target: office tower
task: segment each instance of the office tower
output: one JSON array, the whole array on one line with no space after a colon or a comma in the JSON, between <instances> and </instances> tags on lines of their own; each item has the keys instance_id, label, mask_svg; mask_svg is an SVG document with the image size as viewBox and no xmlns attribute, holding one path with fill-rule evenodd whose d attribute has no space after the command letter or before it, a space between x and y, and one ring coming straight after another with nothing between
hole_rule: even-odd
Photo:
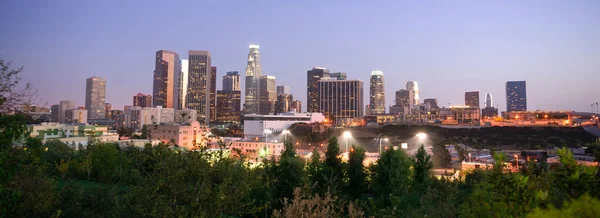
<instances>
[{"instance_id":1,"label":"office tower","mask_svg":"<svg viewBox=\"0 0 600 218\"><path fill-rule=\"evenodd\" d=\"M60 105L58 104L54 105L51 105L50 111L51 113L50 121L53 122L58 122L59 120L60 109Z\"/></svg>"},{"instance_id":2,"label":"office tower","mask_svg":"<svg viewBox=\"0 0 600 218\"><path fill-rule=\"evenodd\" d=\"M479 98L479 92L477 91L473 91L471 92L465 92L465 105L474 108L478 108L480 107Z\"/></svg>"},{"instance_id":3,"label":"office tower","mask_svg":"<svg viewBox=\"0 0 600 218\"><path fill-rule=\"evenodd\" d=\"M211 56L210 52L206 51L190 50L189 53L188 88L186 104L187 104L187 108L193 109L198 111L198 119L201 120L208 124L210 120L210 97L211 71Z\"/></svg>"},{"instance_id":4,"label":"office tower","mask_svg":"<svg viewBox=\"0 0 600 218\"><path fill-rule=\"evenodd\" d=\"M111 110L110 113L111 120L115 121L114 122L114 126L112 126L116 129L120 129L118 128L124 127L125 124L123 110Z\"/></svg>"},{"instance_id":5,"label":"office tower","mask_svg":"<svg viewBox=\"0 0 600 218\"><path fill-rule=\"evenodd\" d=\"M220 123L240 123L241 101L241 90L218 90L217 93L217 104L216 117L216 121Z\"/></svg>"},{"instance_id":6,"label":"office tower","mask_svg":"<svg viewBox=\"0 0 600 218\"><path fill-rule=\"evenodd\" d=\"M177 108L181 109L186 108L187 103L186 105L188 86L188 79L189 61L185 59L181 59L180 62L180 70L181 70L179 87L180 97L179 103L180 103L179 107Z\"/></svg>"},{"instance_id":7,"label":"office tower","mask_svg":"<svg viewBox=\"0 0 600 218\"><path fill-rule=\"evenodd\" d=\"M420 103L419 98L419 90L418 83L415 81L410 81L406 83L406 91L407 89L410 93L410 99L409 104L410 108L413 108L413 106L418 104Z\"/></svg>"},{"instance_id":8,"label":"office tower","mask_svg":"<svg viewBox=\"0 0 600 218\"><path fill-rule=\"evenodd\" d=\"M259 114L267 115L274 113L274 103L277 98L276 91L275 76L261 76L259 82L260 85L259 90L260 90L259 95Z\"/></svg>"},{"instance_id":9,"label":"office tower","mask_svg":"<svg viewBox=\"0 0 600 218\"><path fill-rule=\"evenodd\" d=\"M294 100L292 103L291 110L297 113L301 113L302 111L301 101L297 100Z\"/></svg>"},{"instance_id":10,"label":"office tower","mask_svg":"<svg viewBox=\"0 0 600 218\"><path fill-rule=\"evenodd\" d=\"M83 124L87 123L87 110L83 109L70 109L65 111L65 123L72 124Z\"/></svg>"},{"instance_id":11,"label":"office tower","mask_svg":"<svg viewBox=\"0 0 600 218\"><path fill-rule=\"evenodd\" d=\"M213 66L211 67L210 86L210 99L209 97L210 103L209 108L210 113L210 117L209 118L210 122L215 122L216 120L216 110L215 112L216 106L216 81L217 67Z\"/></svg>"},{"instance_id":12,"label":"office tower","mask_svg":"<svg viewBox=\"0 0 600 218\"><path fill-rule=\"evenodd\" d=\"M384 76L382 71L374 70L376 71L372 71L370 78L370 110L371 114L385 114L385 97L384 80Z\"/></svg>"},{"instance_id":13,"label":"office tower","mask_svg":"<svg viewBox=\"0 0 600 218\"><path fill-rule=\"evenodd\" d=\"M349 119L362 117L364 112L363 95L363 82L359 80L342 80L324 79L319 81L318 87L319 91L320 103L319 107L327 119L328 118L334 120L334 123L339 124L344 122Z\"/></svg>"},{"instance_id":14,"label":"office tower","mask_svg":"<svg viewBox=\"0 0 600 218\"><path fill-rule=\"evenodd\" d=\"M288 85L280 85L282 86L277 86L277 96L284 94L290 94L290 86Z\"/></svg>"},{"instance_id":15,"label":"office tower","mask_svg":"<svg viewBox=\"0 0 600 218\"><path fill-rule=\"evenodd\" d=\"M396 91L396 105L401 106L409 107L410 105L410 96L411 92L410 91L405 89L401 89L401 90Z\"/></svg>"},{"instance_id":16,"label":"office tower","mask_svg":"<svg viewBox=\"0 0 600 218\"><path fill-rule=\"evenodd\" d=\"M156 52L156 56L153 85L153 106L162 106L166 108L178 108L180 95L179 89L180 87L179 82L180 84L181 66L179 56L176 52L165 50L160 50Z\"/></svg>"},{"instance_id":17,"label":"office tower","mask_svg":"<svg viewBox=\"0 0 600 218\"><path fill-rule=\"evenodd\" d=\"M437 104L437 99L431 98L427 98L429 99L424 99L424 104L429 104L432 109L439 109L438 102Z\"/></svg>"},{"instance_id":18,"label":"office tower","mask_svg":"<svg viewBox=\"0 0 600 218\"><path fill-rule=\"evenodd\" d=\"M307 71L307 112L322 112L319 107L320 105L319 94L319 81L323 78L330 78L330 72L326 68L320 67L313 67L312 69Z\"/></svg>"},{"instance_id":19,"label":"office tower","mask_svg":"<svg viewBox=\"0 0 600 218\"><path fill-rule=\"evenodd\" d=\"M275 107L275 114L285 113L288 112L292 111L293 103L293 96L290 94L285 94L285 93L277 96L277 99Z\"/></svg>"},{"instance_id":20,"label":"office tower","mask_svg":"<svg viewBox=\"0 0 600 218\"><path fill-rule=\"evenodd\" d=\"M101 119L105 118L105 103L106 83L106 79L98 77L93 76L93 77L86 79L86 90L85 107L88 113L87 119Z\"/></svg>"},{"instance_id":21,"label":"office tower","mask_svg":"<svg viewBox=\"0 0 600 218\"><path fill-rule=\"evenodd\" d=\"M347 74L343 72L338 72L334 73L331 73L330 76L332 78L334 78L338 80L346 80L347 76Z\"/></svg>"},{"instance_id":22,"label":"office tower","mask_svg":"<svg viewBox=\"0 0 600 218\"><path fill-rule=\"evenodd\" d=\"M58 111L58 122L61 123L66 123L67 121L66 111L70 110L75 109L75 106L73 102L72 101L62 100L61 102L60 100Z\"/></svg>"},{"instance_id":23,"label":"office tower","mask_svg":"<svg viewBox=\"0 0 600 218\"><path fill-rule=\"evenodd\" d=\"M111 119L111 115L110 112L112 109L112 104L108 103L105 103L105 115L107 119Z\"/></svg>"},{"instance_id":24,"label":"office tower","mask_svg":"<svg viewBox=\"0 0 600 218\"><path fill-rule=\"evenodd\" d=\"M136 94L138 95L133 96L133 106L140 107L152 107L152 96L148 94L148 95L140 93Z\"/></svg>"},{"instance_id":25,"label":"office tower","mask_svg":"<svg viewBox=\"0 0 600 218\"><path fill-rule=\"evenodd\" d=\"M223 77L223 83L222 90L225 91L240 91L240 77L237 71L232 71L230 72L226 72L228 73L224 76Z\"/></svg>"},{"instance_id":26,"label":"office tower","mask_svg":"<svg viewBox=\"0 0 600 218\"><path fill-rule=\"evenodd\" d=\"M490 93L487 93L486 95L485 102L485 106L486 108L491 107L493 107L492 102L492 97Z\"/></svg>"},{"instance_id":27,"label":"office tower","mask_svg":"<svg viewBox=\"0 0 600 218\"><path fill-rule=\"evenodd\" d=\"M124 127L127 128L131 128L135 130L133 131L140 129L140 119L141 115L140 113L142 108L141 107L129 106L125 106L124 109Z\"/></svg>"},{"instance_id":28,"label":"office tower","mask_svg":"<svg viewBox=\"0 0 600 218\"><path fill-rule=\"evenodd\" d=\"M527 107L526 86L526 81L507 81L506 84L506 104L508 112L513 111L527 111Z\"/></svg>"},{"instance_id":29,"label":"office tower","mask_svg":"<svg viewBox=\"0 0 600 218\"><path fill-rule=\"evenodd\" d=\"M260 105L259 101L260 89L260 78L262 75L262 71L260 63L259 45L249 45L249 51L246 71L245 96L245 100L244 111L246 114L259 113L259 109Z\"/></svg>"}]
</instances>

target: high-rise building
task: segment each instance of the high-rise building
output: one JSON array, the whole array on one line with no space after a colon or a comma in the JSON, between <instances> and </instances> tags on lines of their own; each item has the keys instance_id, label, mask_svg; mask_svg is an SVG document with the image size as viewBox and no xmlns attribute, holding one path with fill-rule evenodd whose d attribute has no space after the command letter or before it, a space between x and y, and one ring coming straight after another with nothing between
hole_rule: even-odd
<instances>
[{"instance_id":1,"label":"high-rise building","mask_svg":"<svg viewBox=\"0 0 600 218\"><path fill-rule=\"evenodd\" d=\"M291 110L297 113L301 113L302 111L301 101L297 100L294 100L292 103Z\"/></svg>"},{"instance_id":2,"label":"high-rise building","mask_svg":"<svg viewBox=\"0 0 600 218\"><path fill-rule=\"evenodd\" d=\"M210 107L209 105L210 111L210 122L215 122L216 120L216 81L217 67L213 66L211 67L210 86L210 99L209 97L210 103Z\"/></svg>"},{"instance_id":3,"label":"high-rise building","mask_svg":"<svg viewBox=\"0 0 600 218\"><path fill-rule=\"evenodd\" d=\"M413 108L414 105L420 104L419 95L419 90L418 83L415 81L410 81L406 83L406 88L410 93L410 99L409 104L410 108Z\"/></svg>"},{"instance_id":4,"label":"high-rise building","mask_svg":"<svg viewBox=\"0 0 600 218\"><path fill-rule=\"evenodd\" d=\"M435 109L439 109L439 108L438 104L437 99L431 98L427 98L429 99L424 99L424 104L429 104L430 106L430 108Z\"/></svg>"},{"instance_id":5,"label":"high-rise building","mask_svg":"<svg viewBox=\"0 0 600 218\"><path fill-rule=\"evenodd\" d=\"M323 79L318 82L320 103L319 107L325 117L333 120L336 125L338 125L349 119L362 117L364 113L363 95L364 96L363 82L359 80L345 80Z\"/></svg>"},{"instance_id":6,"label":"high-rise building","mask_svg":"<svg viewBox=\"0 0 600 218\"><path fill-rule=\"evenodd\" d=\"M63 100L59 102L58 118L58 122L61 123L67 123L67 118L66 111L70 110L75 109L75 106L73 102L71 101Z\"/></svg>"},{"instance_id":7,"label":"high-rise building","mask_svg":"<svg viewBox=\"0 0 600 218\"><path fill-rule=\"evenodd\" d=\"M240 123L241 101L241 90L218 90L217 93L217 104L216 117L216 121L220 123Z\"/></svg>"},{"instance_id":8,"label":"high-rise building","mask_svg":"<svg viewBox=\"0 0 600 218\"><path fill-rule=\"evenodd\" d=\"M382 71L375 70L371 72L370 81L370 109L371 114L385 114L385 95L384 80L384 76Z\"/></svg>"},{"instance_id":9,"label":"high-rise building","mask_svg":"<svg viewBox=\"0 0 600 218\"><path fill-rule=\"evenodd\" d=\"M87 119L101 119L105 118L105 103L106 83L106 79L98 77L93 76L93 77L86 79L86 90L85 107L88 113Z\"/></svg>"},{"instance_id":10,"label":"high-rise building","mask_svg":"<svg viewBox=\"0 0 600 218\"><path fill-rule=\"evenodd\" d=\"M114 126L112 126L116 129L120 129L118 128L125 127L125 122L124 117L123 110L111 110L110 113L110 119L114 121Z\"/></svg>"},{"instance_id":11,"label":"high-rise building","mask_svg":"<svg viewBox=\"0 0 600 218\"><path fill-rule=\"evenodd\" d=\"M179 88L180 96L180 104L179 109L187 108L186 107L187 103L186 105L188 86L188 79L189 61L181 58L180 63L180 67L181 71L180 78L180 84Z\"/></svg>"},{"instance_id":12,"label":"high-rise building","mask_svg":"<svg viewBox=\"0 0 600 218\"><path fill-rule=\"evenodd\" d=\"M138 95L133 96L133 106L140 107L152 107L152 96L148 94L148 95L140 93L136 94Z\"/></svg>"},{"instance_id":13,"label":"high-rise building","mask_svg":"<svg viewBox=\"0 0 600 218\"><path fill-rule=\"evenodd\" d=\"M465 92L465 105L474 108L480 108L479 93L478 91L472 91L470 92Z\"/></svg>"},{"instance_id":14,"label":"high-rise building","mask_svg":"<svg viewBox=\"0 0 600 218\"><path fill-rule=\"evenodd\" d=\"M526 81L507 81L506 84L506 100L507 112L516 111L527 111L527 107L526 86Z\"/></svg>"},{"instance_id":15,"label":"high-rise building","mask_svg":"<svg viewBox=\"0 0 600 218\"><path fill-rule=\"evenodd\" d=\"M277 99L275 109L275 114L286 113L292 111L293 101L293 96L290 94L285 94L285 93L277 96Z\"/></svg>"},{"instance_id":16,"label":"high-rise building","mask_svg":"<svg viewBox=\"0 0 600 218\"><path fill-rule=\"evenodd\" d=\"M83 109L70 109L65 111L65 123L74 124L83 124L87 123L87 110Z\"/></svg>"},{"instance_id":17,"label":"high-rise building","mask_svg":"<svg viewBox=\"0 0 600 218\"><path fill-rule=\"evenodd\" d=\"M240 91L240 77L237 71L232 71L230 72L226 72L228 73L224 76L223 77L223 85L222 90L225 91Z\"/></svg>"},{"instance_id":18,"label":"high-rise building","mask_svg":"<svg viewBox=\"0 0 600 218\"><path fill-rule=\"evenodd\" d=\"M321 67L313 67L312 69L307 71L307 112L322 112L319 107L320 106L319 89L319 81L324 78L330 78L330 71L325 68Z\"/></svg>"},{"instance_id":19,"label":"high-rise building","mask_svg":"<svg viewBox=\"0 0 600 218\"><path fill-rule=\"evenodd\" d=\"M259 90L260 90L259 95L259 114L267 115L274 113L274 103L277 99L276 89L275 78L274 76L270 76L261 76L259 82L260 85Z\"/></svg>"},{"instance_id":20,"label":"high-rise building","mask_svg":"<svg viewBox=\"0 0 600 218\"><path fill-rule=\"evenodd\" d=\"M396 105L408 107L410 106L410 96L411 92L410 91L405 89L401 89L401 90L396 91Z\"/></svg>"},{"instance_id":21,"label":"high-rise building","mask_svg":"<svg viewBox=\"0 0 600 218\"><path fill-rule=\"evenodd\" d=\"M288 85L280 85L282 86L277 86L277 96L284 94L291 94L290 91L290 86Z\"/></svg>"},{"instance_id":22,"label":"high-rise building","mask_svg":"<svg viewBox=\"0 0 600 218\"><path fill-rule=\"evenodd\" d=\"M60 106L60 104L54 104L56 105L51 105L50 111L51 113L50 121L53 122L59 122Z\"/></svg>"},{"instance_id":23,"label":"high-rise building","mask_svg":"<svg viewBox=\"0 0 600 218\"><path fill-rule=\"evenodd\" d=\"M262 75L262 69L260 64L260 60L259 45L253 45L255 44L249 46L249 52L248 56L246 72L245 95L245 100L244 111L246 114L259 113L260 101L259 97L260 93L260 78Z\"/></svg>"},{"instance_id":24,"label":"high-rise building","mask_svg":"<svg viewBox=\"0 0 600 218\"><path fill-rule=\"evenodd\" d=\"M111 119L111 115L110 112L112 109L112 104L108 103L105 103L105 115L107 119ZM86 112L87 114L87 111Z\"/></svg>"},{"instance_id":25,"label":"high-rise building","mask_svg":"<svg viewBox=\"0 0 600 218\"><path fill-rule=\"evenodd\" d=\"M180 84L181 66L179 56L176 52L165 50L160 50L156 52L156 56L153 85L153 106L162 106L166 108L178 108L180 95L179 89L180 87L179 82Z\"/></svg>"},{"instance_id":26,"label":"high-rise building","mask_svg":"<svg viewBox=\"0 0 600 218\"><path fill-rule=\"evenodd\" d=\"M207 125L210 121L210 108L211 74L211 53L207 51L189 50L189 55L188 86L187 99L186 103L188 108L193 109L198 111L198 119L203 120Z\"/></svg>"},{"instance_id":27,"label":"high-rise building","mask_svg":"<svg viewBox=\"0 0 600 218\"><path fill-rule=\"evenodd\" d=\"M493 107L492 98L491 94L489 93L486 94L485 102L485 106L486 108L489 107Z\"/></svg>"},{"instance_id":28,"label":"high-rise building","mask_svg":"<svg viewBox=\"0 0 600 218\"><path fill-rule=\"evenodd\" d=\"M338 72L334 73L331 73L330 76L332 78L334 78L338 80L346 80L347 78L347 74L344 72Z\"/></svg>"}]
</instances>

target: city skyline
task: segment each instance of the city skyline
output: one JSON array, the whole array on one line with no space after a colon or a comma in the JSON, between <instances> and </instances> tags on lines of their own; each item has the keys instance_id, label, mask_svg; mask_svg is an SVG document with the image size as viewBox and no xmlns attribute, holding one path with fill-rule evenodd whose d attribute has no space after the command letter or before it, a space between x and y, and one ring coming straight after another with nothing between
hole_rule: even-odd
<instances>
[{"instance_id":1,"label":"city skyline","mask_svg":"<svg viewBox=\"0 0 600 218\"><path fill-rule=\"evenodd\" d=\"M600 55L599 30L585 27L598 26L600 19L593 9L599 3L559 4L548 3L544 9L539 9L535 3L507 3L502 6L482 3L467 5L451 13L427 4L406 5L405 9L396 5L377 7L370 5L346 4L338 19L326 20L312 18L296 20L303 8L312 8L309 4L284 5L276 3L268 7L263 3L240 8L254 9L260 25L254 29L244 28L245 23L237 15L209 25L218 30L209 36L195 31L173 40L161 35L153 36L150 26L141 25L134 31L126 31L127 26L144 18L149 24L158 19L144 14L126 15L126 8L110 8L108 3L41 3L46 9L20 10L28 7L29 3L9 2L5 8L3 27L10 34L0 44L2 58L13 62L15 66L24 66L23 81L32 83L37 90L40 104L55 104L61 100L71 100L77 105L83 105L85 84L80 82L92 75L107 78L106 101L118 109L130 104L130 97L138 93L152 93L151 74L154 67L151 54L164 48L185 55L189 49L199 48L213 53L213 65L222 69L218 77L229 71L244 71L248 45L254 43L261 44L263 74L277 76L277 85L289 84L294 98L302 101L306 110L305 72L315 66L322 66L334 72L347 72L348 79L359 79L367 83L371 69L380 69L386 73L386 104L391 105L396 91L407 81L419 81L421 99L436 98L440 106L459 105L464 101L464 92L474 90L504 97L505 81L527 80L527 110L563 110L590 111L590 102L598 102L591 94L600 92L595 74L600 71ZM382 10L370 22L378 23L369 27L367 35L350 32L349 23L366 24L351 14L362 7L367 11ZM296 38L291 35L306 31L318 22L331 29L323 38ZM197 18L212 17L231 7L216 3L208 6L214 10ZM272 17L284 13L292 17L286 21L291 24L278 29L282 21L270 21ZM440 17L425 17L436 13L452 18L449 28L439 24ZM57 29L44 27L57 25L70 19L79 27L61 26ZM398 16L388 13L395 10L404 11L409 9L425 14L409 13ZM417 27L404 37L398 37L408 32L392 30L402 26ZM223 31L243 31L249 34L226 34L216 26L229 26ZM495 104L503 111L506 107L505 101L497 97ZM101 14L114 11L115 17L105 21ZM87 24L99 25L109 32L97 35L97 28ZM565 84L577 84L570 89L552 89L548 87L561 87ZM414 19L415 24L397 19L403 16ZM322 5L316 10L326 10L338 5ZM186 29L177 27L190 22L173 23L175 29ZM177 9L186 10L183 4L173 4ZM488 19L472 20L473 16L483 16ZM99 13L85 13L96 9ZM295 30L286 26L299 26ZM54 75L67 75L57 79ZM531 13L538 15L531 20ZM472 15L460 15L466 11ZM51 42L43 37L59 41ZM365 61L349 61L357 58ZM282 40L289 37L295 41ZM351 43L357 47L347 48ZM275 29L281 34L272 34ZM233 11L242 10L234 6ZM366 93L364 101L369 102ZM508 36L500 33L511 32Z\"/></svg>"}]
</instances>

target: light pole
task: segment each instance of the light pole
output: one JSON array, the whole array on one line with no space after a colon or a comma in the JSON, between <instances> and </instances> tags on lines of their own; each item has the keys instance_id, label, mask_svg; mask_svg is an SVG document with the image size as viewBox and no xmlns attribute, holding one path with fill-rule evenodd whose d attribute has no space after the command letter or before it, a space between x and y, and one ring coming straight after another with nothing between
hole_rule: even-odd
<instances>
[{"instance_id":1,"label":"light pole","mask_svg":"<svg viewBox=\"0 0 600 218\"><path fill-rule=\"evenodd\" d=\"M270 134L273 132L271 130L267 129L266 128L263 132L265 135L265 143L269 142L268 141L268 134Z\"/></svg>"},{"instance_id":2,"label":"light pole","mask_svg":"<svg viewBox=\"0 0 600 218\"><path fill-rule=\"evenodd\" d=\"M345 131L343 135L344 136L346 141L346 146L344 147L346 147L345 151L348 152L348 139L352 137L351 133L349 131Z\"/></svg>"},{"instance_id":3,"label":"light pole","mask_svg":"<svg viewBox=\"0 0 600 218\"><path fill-rule=\"evenodd\" d=\"M283 130L282 132L284 135L284 142L288 141L287 140L287 134L291 133L290 132L290 131L286 129L287 130Z\"/></svg>"},{"instance_id":4,"label":"light pole","mask_svg":"<svg viewBox=\"0 0 600 218\"><path fill-rule=\"evenodd\" d=\"M420 143L424 142L423 141L427 136L427 134L426 133L422 133L422 132L415 135L419 138Z\"/></svg>"},{"instance_id":5,"label":"light pole","mask_svg":"<svg viewBox=\"0 0 600 218\"><path fill-rule=\"evenodd\" d=\"M382 140L383 139L379 138L379 154L383 153L382 152L381 147L382 149ZM387 143L389 141L388 138L384 138L383 141L384 139Z\"/></svg>"},{"instance_id":6,"label":"light pole","mask_svg":"<svg viewBox=\"0 0 600 218\"><path fill-rule=\"evenodd\" d=\"M517 168L518 170L519 164L518 155L516 154L513 156L516 158L516 162Z\"/></svg>"}]
</instances>

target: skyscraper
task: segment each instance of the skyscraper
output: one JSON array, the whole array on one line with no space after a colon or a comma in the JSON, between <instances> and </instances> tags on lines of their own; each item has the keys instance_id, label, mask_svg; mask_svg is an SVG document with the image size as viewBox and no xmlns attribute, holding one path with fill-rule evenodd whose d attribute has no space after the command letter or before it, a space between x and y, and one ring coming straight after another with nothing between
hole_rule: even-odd
<instances>
[{"instance_id":1,"label":"skyscraper","mask_svg":"<svg viewBox=\"0 0 600 218\"><path fill-rule=\"evenodd\" d=\"M508 112L513 111L527 111L526 85L526 81L507 81L506 84L506 104Z\"/></svg>"},{"instance_id":2,"label":"skyscraper","mask_svg":"<svg viewBox=\"0 0 600 218\"><path fill-rule=\"evenodd\" d=\"M260 105L259 101L260 89L260 78L262 75L262 69L260 64L260 60L259 45L253 45L255 44L249 46L249 51L246 72L245 95L245 102L244 109L245 113L249 114L254 113L259 113L259 109Z\"/></svg>"},{"instance_id":3,"label":"skyscraper","mask_svg":"<svg viewBox=\"0 0 600 218\"><path fill-rule=\"evenodd\" d=\"M152 96L148 94L148 95L140 93L136 94L138 95L133 96L133 106L138 107L152 107Z\"/></svg>"},{"instance_id":4,"label":"skyscraper","mask_svg":"<svg viewBox=\"0 0 600 218\"><path fill-rule=\"evenodd\" d=\"M112 109L112 104L108 103L105 103L105 116L107 119L111 119L111 115L110 112ZM86 112L86 118L87 116L87 110Z\"/></svg>"},{"instance_id":5,"label":"skyscraper","mask_svg":"<svg viewBox=\"0 0 600 218\"><path fill-rule=\"evenodd\" d=\"M493 107L492 98L491 94L489 93L486 94L485 102L485 106L486 108L491 107Z\"/></svg>"},{"instance_id":6,"label":"skyscraper","mask_svg":"<svg viewBox=\"0 0 600 218\"><path fill-rule=\"evenodd\" d=\"M209 51L190 50L189 53L188 87L188 91L186 96L187 100L186 99L187 108L193 109L198 111L198 120L204 120L207 125L210 121L210 105L211 77L211 55Z\"/></svg>"},{"instance_id":7,"label":"skyscraper","mask_svg":"<svg viewBox=\"0 0 600 218\"><path fill-rule=\"evenodd\" d=\"M217 93L217 102L216 121L220 123L240 123L241 99L241 91L237 90L218 90Z\"/></svg>"},{"instance_id":8,"label":"skyscraper","mask_svg":"<svg viewBox=\"0 0 600 218\"><path fill-rule=\"evenodd\" d=\"M210 86L210 99L209 97L210 103L210 122L215 122L216 120L216 81L217 67L213 66L211 67Z\"/></svg>"},{"instance_id":9,"label":"skyscraper","mask_svg":"<svg viewBox=\"0 0 600 218\"><path fill-rule=\"evenodd\" d=\"M474 108L480 108L479 93L478 91L472 91L470 92L465 92L465 105Z\"/></svg>"},{"instance_id":10,"label":"skyscraper","mask_svg":"<svg viewBox=\"0 0 600 218\"><path fill-rule=\"evenodd\" d=\"M312 69L307 71L307 112L322 112L319 107L320 106L319 97L319 93L320 95L318 84L319 86L319 81L323 78L330 78L330 72L326 68L320 67L313 67Z\"/></svg>"},{"instance_id":11,"label":"skyscraper","mask_svg":"<svg viewBox=\"0 0 600 218\"><path fill-rule=\"evenodd\" d=\"M301 107L302 109L301 103L302 102L298 100L294 100L292 103L291 110L297 113L301 113L302 112Z\"/></svg>"},{"instance_id":12,"label":"skyscraper","mask_svg":"<svg viewBox=\"0 0 600 218\"><path fill-rule=\"evenodd\" d=\"M259 114L267 115L274 113L274 104L277 99L276 89L275 78L274 76L270 76L261 76L259 82L260 85L259 90L260 90L259 95Z\"/></svg>"},{"instance_id":13,"label":"skyscraper","mask_svg":"<svg viewBox=\"0 0 600 218\"><path fill-rule=\"evenodd\" d=\"M344 72L337 72L335 73L331 73L330 76L332 78L334 78L338 80L346 80L347 76L348 75Z\"/></svg>"},{"instance_id":14,"label":"skyscraper","mask_svg":"<svg viewBox=\"0 0 600 218\"><path fill-rule=\"evenodd\" d=\"M290 111L292 110L293 102L293 96L290 94L286 94L284 93L279 95L278 94L275 109L275 114L285 113Z\"/></svg>"},{"instance_id":15,"label":"skyscraper","mask_svg":"<svg viewBox=\"0 0 600 218\"><path fill-rule=\"evenodd\" d=\"M72 101L62 100L61 102L60 100L58 111L58 122L61 123L66 123L67 121L66 111L70 110L75 109L75 106L73 102Z\"/></svg>"},{"instance_id":16,"label":"skyscraper","mask_svg":"<svg viewBox=\"0 0 600 218\"><path fill-rule=\"evenodd\" d=\"M181 65L178 54L172 51L164 50L160 50L156 52L156 56L153 85L153 106L162 106L165 108L178 108L179 104L180 92L179 93L180 84L179 86L181 71Z\"/></svg>"},{"instance_id":17,"label":"skyscraper","mask_svg":"<svg viewBox=\"0 0 600 218\"><path fill-rule=\"evenodd\" d=\"M223 77L223 85L222 90L225 91L240 91L240 77L237 71L232 71L230 72L226 72L228 73L224 76Z\"/></svg>"},{"instance_id":18,"label":"skyscraper","mask_svg":"<svg viewBox=\"0 0 600 218\"><path fill-rule=\"evenodd\" d=\"M282 86L277 86L277 96L281 95L282 94L290 94L290 86L288 85L280 85Z\"/></svg>"},{"instance_id":19,"label":"skyscraper","mask_svg":"<svg viewBox=\"0 0 600 218\"><path fill-rule=\"evenodd\" d=\"M323 79L318 82L320 103L319 108L327 118L332 119L337 126L349 119L362 117L364 113L363 94L364 91L363 86L363 82L359 80L343 80Z\"/></svg>"},{"instance_id":20,"label":"skyscraper","mask_svg":"<svg viewBox=\"0 0 600 218\"><path fill-rule=\"evenodd\" d=\"M56 105L51 105L50 112L51 110L51 116L50 121L53 122L59 122L60 106L60 104L54 104Z\"/></svg>"},{"instance_id":21,"label":"skyscraper","mask_svg":"<svg viewBox=\"0 0 600 218\"><path fill-rule=\"evenodd\" d=\"M85 107L88 113L87 119L101 119L105 118L105 103L106 83L106 79L98 77L93 76L93 77L86 79L86 90Z\"/></svg>"},{"instance_id":22,"label":"skyscraper","mask_svg":"<svg viewBox=\"0 0 600 218\"><path fill-rule=\"evenodd\" d=\"M370 81L370 104L371 114L385 114L385 97L384 80L384 76L382 71L375 70L371 72Z\"/></svg>"},{"instance_id":23,"label":"skyscraper","mask_svg":"<svg viewBox=\"0 0 600 218\"><path fill-rule=\"evenodd\" d=\"M188 79L189 61L181 58L180 63L181 68L180 81L180 88L179 92L181 93L180 96L180 104L179 109L187 108L186 104L188 87Z\"/></svg>"},{"instance_id":24,"label":"skyscraper","mask_svg":"<svg viewBox=\"0 0 600 218\"><path fill-rule=\"evenodd\" d=\"M431 98L427 98L429 99L424 99L424 104L429 104L432 109L439 109L438 102L437 104L437 99Z\"/></svg>"},{"instance_id":25,"label":"skyscraper","mask_svg":"<svg viewBox=\"0 0 600 218\"><path fill-rule=\"evenodd\" d=\"M410 108L412 109L414 105L420 104L419 95L419 90L418 83L415 81L410 81L406 83L406 88L410 93L411 94L409 104Z\"/></svg>"},{"instance_id":26,"label":"skyscraper","mask_svg":"<svg viewBox=\"0 0 600 218\"><path fill-rule=\"evenodd\" d=\"M396 91L396 105L401 106L409 107L410 105L410 91L405 89L401 89L401 90Z\"/></svg>"}]
</instances>

